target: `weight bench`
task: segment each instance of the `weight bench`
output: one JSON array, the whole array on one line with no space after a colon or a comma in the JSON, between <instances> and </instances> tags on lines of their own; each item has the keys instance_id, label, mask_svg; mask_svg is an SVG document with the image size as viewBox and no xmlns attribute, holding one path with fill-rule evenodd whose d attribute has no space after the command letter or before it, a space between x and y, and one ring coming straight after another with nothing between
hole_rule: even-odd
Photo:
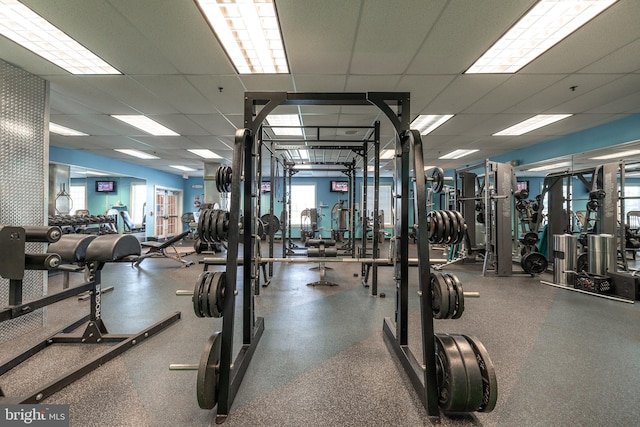
<instances>
[{"instance_id":1,"label":"weight bench","mask_svg":"<svg viewBox=\"0 0 640 427\"><path fill-rule=\"evenodd\" d=\"M326 270L331 268L325 266L324 258L337 258L337 249L335 248L336 242L335 240L314 239L308 239L305 244L308 248L307 255L310 258L318 258L318 267L311 268L310 270L318 270L320 273L320 280L315 282L309 283L306 285L313 286L321 285L328 286L339 286L335 283L325 280Z\"/></svg>"},{"instance_id":2,"label":"weight bench","mask_svg":"<svg viewBox=\"0 0 640 427\"><path fill-rule=\"evenodd\" d=\"M190 231L186 231L162 242L154 242L150 241L141 243L141 246L145 248L150 248L147 252L141 255L134 261L134 264L137 268L143 260L147 258L168 258L176 261L182 263L184 267L188 267L194 264L194 261L190 260L184 260L176 248L174 244L181 240L188 235L189 235ZM167 249L172 248L176 255L174 255L167 253ZM185 256L193 253L196 251L186 252Z\"/></svg>"}]
</instances>

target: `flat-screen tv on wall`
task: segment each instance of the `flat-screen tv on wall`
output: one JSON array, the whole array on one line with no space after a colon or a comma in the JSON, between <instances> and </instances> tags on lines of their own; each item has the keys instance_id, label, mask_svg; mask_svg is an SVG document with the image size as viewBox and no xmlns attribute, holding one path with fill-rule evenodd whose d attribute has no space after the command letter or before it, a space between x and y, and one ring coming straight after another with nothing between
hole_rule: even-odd
<instances>
[{"instance_id":1,"label":"flat-screen tv on wall","mask_svg":"<svg viewBox=\"0 0 640 427\"><path fill-rule=\"evenodd\" d=\"M270 192L271 190L271 182L269 181L262 181L261 184L261 192L265 193L266 192Z\"/></svg>"},{"instance_id":2,"label":"flat-screen tv on wall","mask_svg":"<svg viewBox=\"0 0 640 427\"><path fill-rule=\"evenodd\" d=\"M332 192L340 192L344 193L349 191L349 186L348 181L331 181L331 185L330 190Z\"/></svg>"},{"instance_id":3,"label":"flat-screen tv on wall","mask_svg":"<svg viewBox=\"0 0 640 427\"><path fill-rule=\"evenodd\" d=\"M527 180L525 181L517 181L517 190L519 191L526 190L524 191L529 191L529 181Z\"/></svg>"},{"instance_id":4,"label":"flat-screen tv on wall","mask_svg":"<svg viewBox=\"0 0 640 427\"><path fill-rule=\"evenodd\" d=\"M96 192L116 192L117 190L117 185L116 181L96 181L95 184L95 188Z\"/></svg>"}]
</instances>

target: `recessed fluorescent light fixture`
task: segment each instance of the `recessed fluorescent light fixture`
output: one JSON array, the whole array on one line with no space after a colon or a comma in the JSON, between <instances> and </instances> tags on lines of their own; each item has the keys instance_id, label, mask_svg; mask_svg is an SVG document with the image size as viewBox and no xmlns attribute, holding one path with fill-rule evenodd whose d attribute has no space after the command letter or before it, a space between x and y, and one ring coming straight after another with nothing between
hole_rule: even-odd
<instances>
[{"instance_id":1,"label":"recessed fluorescent light fixture","mask_svg":"<svg viewBox=\"0 0 640 427\"><path fill-rule=\"evenodd\" d=\"M420 115L411 123L411 127L419 130L422 135L426 135L433 131L454 116L452 113L447 115Z\"/></svg>"},{"instance_id":2,"label":"recessed fluorescent light fixture","mask_svg":"<svg viewBox=\"0 0 640 427\"><path fill-rule=\"evenodd\" d=\"M387 160L391 159L395 157L395 149L386 149L381 151L380 154L379 159L383 160Z\"/></svg>"},{"instance_id":3,"label":"recessed fluorescent light fixture","mask_svg":"<svg viewBox=\"0 0 640 427\"><path fill-rule=\"evenodd\" d=\"M296 114L281 114L279 115L271 115L267 116L267 120L273 132L278 135L283 136L303 136L302 124L298 115Z\"/></svg>"},{"instance_id":4,"label":"recessed fluorescent light fixture","mask_svg":"<svg viewBox=\"0 0 640 427\"><path fill-rule=\"evenodd\" d=\"M110 174L101 172L93 171L86 171L87 176L88 175L101 176L110 176Z\"/></svg>"},{"instance_id":5,"label":"recessed fluorescent light fixture","mask_svg":"<svg viewBox=\"0 0 640 427\"><path fill-rule=\"evenodd\" d=\"M611 154L594 157L590 157L589 159L594 160L603 160L619 158L623 158L629 156L640 154L640 149L635 149L633 150L629 150L620 152L616 152Z\"/></svg>"},{"instance_id":6,"label":"recessed fluorescent light fixture","mask_svg":"<svg viewBox=\"0 0 640 427\"><path fill-rule=\"evenodd\" d=\"M289 73L287 62L274 1L270 0L195 0L239 74L270 73Z\"/></svg>"},{"instance_id":7,"label":"recessed fluorescent light fixture","mask_svg":"<svg viewBox=\"0 0 640 427\"><path fill-rule=\"evenodd\" d=\"M473 153L479 151L478 149L459 149L438 158L441 159L458 159Z\"/></svg>"},{"instance_id":8,"label":"recessed fluorescent light fixture","mask_svg":"<svg viewBox=\"0 0 640 427\"><path fill-rule=\"evenodd\" d=\"M63 136L88 136L88 134L79 131L51 122L49 124L49 131Z\"/></svg>"},{"instance_id":9,"label":"recessed fluorescent light fixture","mask_svg":"<svg viewBox=\"0 0 640 427\"><path fill-rule=\"evenodd\" d=\"M308 150L304 149L299 149L301 150L298 150L299 155L302 160L309 160L309 154Z\"/></svg>"},{"instance_id":10,"label":"recessed fluorescent light fixture","mask_svg":"<svg viewBox=\"0 0 640 427\"><path fill-rule=\"evenodd\" d=\"M192 168L180 165L170 165L168 166L185 172L192 172L197 170Z\"/></svg>"},{"instance_id":11,"label":"recessed fluorescent light fixture","mask_svg":"<svg viewBox=\"0 0 640 427\"><path fill-rule=\"evenodd\" d=\"M0 34L49 61L73 74L121 74L121 73L37 14L29 8L16 0L0 0Z\"/></svg>"},{"instance_id":12,"label":"recessed fluorescent light fixture","mask_svg":"<svg viewBox=\"0 0 640 427\"><path fill-rule=\"evenodd\" d=\"M186 150L201 157L207 159L221 159L222 157L220 156L208 149L190 149Z\"/></svg>"},{"instance_id":13,"label":"recessed fluorescent light fixture","mask_svg":"<svg viewBox=\"0 0 640 427\"><path fill-rule=\"evenodd\" d=\"M110 116L155 136L179 136L179 134L169 129L157 122L143 115L112 115Z\"/></svg>"},{"instance_id":14,"label":"recessed fluorescent light fixture","mask_svg":"<svg viewBox=\"0 0 640 427\"><path fill-rule=\"evenodd\" d=\"M616 2L618 0L540 0L505 34L468 69L465 73L514 73L519 70L579 28Z\"/></svg>"},{"instance_id":15,"label":"recessed fluorescent light fixture","mask_svg":"<svg viewBox=\"0 0 640 427\"><path fill-rule=\"evenodd\" d=\"M571 166L571 162L569 161L564 161L566 162L562 162L551 164L545 165L527 169L527 171L533 171L531 172L540 171L544 171L554 169L567 167Z\"/></svg>"},{"instance_id":16,"label":"recessed fluorescent light fixture","mask_svg":"<svg viewBox=\"0 0 640 427\"><path fill-rule=\"evenodd\" d=\"M518 136L532 131L539 128L543 127L572 116L572 114L540 114L512 126L492 135L495 136Z\"/></svg>"},{"instance_id":17,"label":"recessed fluorescent light fixture","mask_svg":"<svg viewBox=\"0 0 640 427\"><path fill-rule=\"evenodd\" d=\"M424 169L425 171L436 168L436 166L428 165L423 167L425 168Z\"/></svg>"},{"instance_id":18,"label":"recessed fluorescent light fixture","mask_svg":"<svg viewBox=\"0 0 640 427\"><path fill-rule=\"evenodd\" d=\"M130 149L114 149L114 151L115 151L135 157L146 160L149 159L159 159L159 157L138 150Z\"/></svg>"}]
</instances>

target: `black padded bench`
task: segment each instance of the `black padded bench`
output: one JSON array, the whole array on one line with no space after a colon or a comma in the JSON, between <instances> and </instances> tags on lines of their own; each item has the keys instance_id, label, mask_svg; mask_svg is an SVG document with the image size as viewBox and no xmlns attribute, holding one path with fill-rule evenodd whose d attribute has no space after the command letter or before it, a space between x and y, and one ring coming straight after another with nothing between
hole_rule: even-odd
<instances>
[{"instance_id":1,"label":"black padded bench","mask_svg":"<svg viewBox=\"0 0 640 427\"><path fill-rule=\"evenodd\" d=\"M146 242L142 242L141 246L150 249L146 252L138 257L134 264L137 267L144 259L156 257L157 258L168 258L176 261L182 263L184 267L188 267L194 264L194 261L190 260L184 260L178 250L176 249L175 244L184 238L189 235L190 231L186 231L162 242L156 242L150 241ZM175 255L167 253L167 249L172 248L175 253ZM184 254L189 255L195 251Z\"/></svg>"}]
</instances>

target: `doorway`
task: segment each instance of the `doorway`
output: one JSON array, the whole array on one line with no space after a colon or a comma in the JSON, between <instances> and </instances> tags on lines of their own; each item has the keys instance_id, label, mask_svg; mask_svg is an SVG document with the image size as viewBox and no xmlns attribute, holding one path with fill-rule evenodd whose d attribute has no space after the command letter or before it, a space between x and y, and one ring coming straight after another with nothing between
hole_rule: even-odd
<instances>
[{"instance_id":1,"label":"doorway","mask_svg":"<svg viewBox=\"0 0 640 427\"><path fill-rule=\"evenodd\" d=\"M157 187L155 189L155 210L156 214L155 221L154 235L159 238L165 238L179 234L181 230L181 223L182 191L180 190Z\"/></svg>"}]
</instances>

